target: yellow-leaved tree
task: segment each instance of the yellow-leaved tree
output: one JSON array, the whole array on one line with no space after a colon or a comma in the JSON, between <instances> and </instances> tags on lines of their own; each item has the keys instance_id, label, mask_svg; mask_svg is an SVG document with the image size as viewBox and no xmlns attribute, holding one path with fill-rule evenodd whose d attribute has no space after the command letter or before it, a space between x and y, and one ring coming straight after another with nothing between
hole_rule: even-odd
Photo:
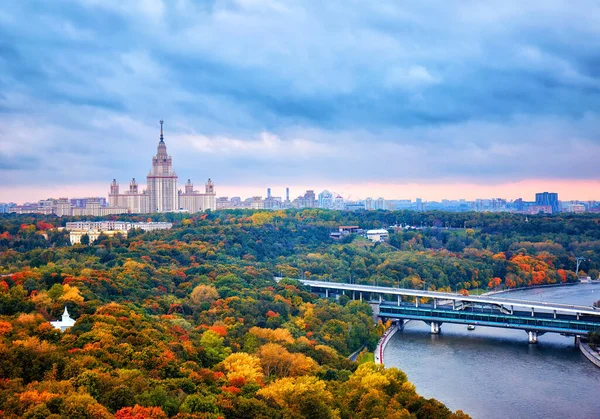
<instances>
[{"instance_id":1,"label":"yellow-leaved tree","mask_svg":"<svg viewBox=\"0 0 600 419\"><path fill-rule=\"evenodd\" d=\"M263 374L262 368L260 360L256 357L243 352L239 352L237 353L233 353L223 360L222 365L225 371L225 375L230 382L242 379L246 383L251 382L260 383L262 382Z\"/></svg>"},{"instance_id":2,"label":"yellow-leaved tree","mask_svg":"<svg viewBox=\"0 0 600 419\"><path fill-rule=\"evenodd\" d=\"M298 377L288 377L277 380L260 390L256 393L271 403L276 405L283 410L284 417L305 418L315 418L332 419L339 418L339 412L332 407L333 399L331 394L326 388L325 382L313 376L302 376Z\"/></svg>"}]
</instances>

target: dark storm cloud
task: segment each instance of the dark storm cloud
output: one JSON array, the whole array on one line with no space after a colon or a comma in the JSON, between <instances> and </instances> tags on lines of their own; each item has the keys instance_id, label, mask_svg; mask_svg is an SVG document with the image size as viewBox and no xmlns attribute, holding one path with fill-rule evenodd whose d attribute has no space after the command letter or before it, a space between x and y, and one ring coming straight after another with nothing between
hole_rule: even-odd
<instances>
[{"instance_id":1,"label":"dark storm cloud","mask_svg":"<svg viewBox=\"0 0 600 419\"><path fill-rule=\"evenodd\" d=\"M596 160L600 153L600 28L596 23L600 8L598 1L444 1L379 2L243 0L202 2L194 1L93 0L44 2L24 1L6 3L0 11L0 153L6 161L43 161L11 178L11 184L41 179L57 183L72 178L75 168L84 168L78 179L104 182L115 177L144 176L155 146L158 118L166 119L167 143L181 177L214 177L227 184L293 179L344 181L433 181L447 178L478 182L543 178L590 179L600 176ZM12 169L1 164L0 176Z\"/></svg>"}]
</instances>

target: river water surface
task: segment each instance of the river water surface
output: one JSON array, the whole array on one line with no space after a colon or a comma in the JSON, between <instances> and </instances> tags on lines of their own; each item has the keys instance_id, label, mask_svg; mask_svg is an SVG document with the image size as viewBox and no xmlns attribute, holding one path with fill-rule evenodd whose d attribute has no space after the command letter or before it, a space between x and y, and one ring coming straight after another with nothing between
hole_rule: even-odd
<instances>
[{"instance_id":1,"label":"river water surface","mask_svg":"<svg viewBox=\"0 0 600 419\"><path fill-rule=\"evenodd\" d=\"M525 331L509 329L478 327L473 331L468 331L466 326L444 323L440 335L431 335L429 326L419 321L411 321L406 324L405 330L397 333L388 344L384 356L385 366L401 368L416 387L418 393L428 398L436 398L453 410L460 409L475 418L600 418L600 369L587 360L574 345L574 339L550 332L538 337L538 343L529 345ZM582 284L574 286L532 289L503 294L509 298L577 304L590 306L595 301L600 300L600 284Z\"/></svg>"}]
</instances>

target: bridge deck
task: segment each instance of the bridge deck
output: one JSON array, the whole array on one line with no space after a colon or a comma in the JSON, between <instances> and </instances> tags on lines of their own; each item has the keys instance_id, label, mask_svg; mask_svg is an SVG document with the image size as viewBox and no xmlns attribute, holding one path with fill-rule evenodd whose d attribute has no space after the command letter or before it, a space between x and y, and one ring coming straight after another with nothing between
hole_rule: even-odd
<instances>
[{"instance_id":1,"label":"bridge deck","mask_svg":"<svg viewBox=\"0 0 600 419\"><path fill-rule=\"evenodd\" d=\"M511 315L498 312L486 312L480 309L462 310L454 310L450 307L439 306L435 308L431 305L421 305L417 307L411 304L401 304L400 306L389 303L382 303L379 308L379 316L382 317L453 323L478 325L483 326L529 330L540 332L554 332L569 335L585 335L593 331L600 332L600 318L593 316L582 317L578 320L573 315L557 315L557 319L550 313L539 313L532 317L530 312L515 312Z\"/></svg>"},{"instance_id":2,"label":"bridge deck","mask_svg":"<svg viewBox=\"0 0 600 419\"><path fill-rule=\"evenodd\" d=\"M496 297L480 296L464 296L459 294L431 291L362 285L321 281L303 280L298 280L308 286L315 292L323 293L327 290L340 294L344 292L349 293L399 296L408 297L431 298L439 301L448 300L453 300L458 302L480 304L486 304L500 306L510 308L522 308L554 312L553 311L575 315L587 315L600 317L600 310L590 306L582 306L538 301L522 300Z\"/></svg>"}]
</instances>

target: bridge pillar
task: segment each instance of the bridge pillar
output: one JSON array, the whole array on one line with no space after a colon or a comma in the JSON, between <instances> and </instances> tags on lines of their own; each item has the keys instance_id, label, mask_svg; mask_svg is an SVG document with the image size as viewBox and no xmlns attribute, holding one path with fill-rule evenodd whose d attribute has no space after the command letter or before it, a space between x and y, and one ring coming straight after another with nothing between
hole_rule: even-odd
<instances>
[{"instance_id":1,"label":"bridge pillar","mask_svg":"<svg viewBox=\"0 0 600 419\"><path fill-rule=\"evenodd\" d=\"M398 304L396 305L400 306L401 304L401 296L399 295L397 296Z\"/></svg>"},{"instance_id":2,"label":"bridge pillar","mask_svg":"<svg viewBox=\"0 0 600 419\"><path fill-rule=\"evenodd\" d=\"M327 298L329 298L329 291L326 287L325 292L326 299Z\"/></svg>"},{"instance_id":3,"label":"bridge pillar","mask_svg":"<svg viewBox=\"0 0 600 419\"><path fill-rule=\"evenodd\" d=\"M579 347L581 342L581 337L580 335L576 335L574 338L574 343L576 347Z\"/></svg>"},{"instance_id":4,"label":"bridge pillar","mask_svg":"<svg viewBox=\"0 0 600 419\"><path fill-rule=\"evenodd\" d=\"M363 299L363 294L361 290L360 295L360 300L362 303Z\"/></svg>"},{"instance_id":5,"label":"bridge pillar","mask_svg":"<svg viewBox=\"0 0 600 419\"><path fill-rule=\"evenodd\" d=\"M381 304L382 300L382 296L383 295L379 294L379 301Z\"/></svg>"},{"instance_id":6,"label":"bridge pillar","mask_svg":"<svg viewBox=\"0 0 600 419\"><path fill-rule=\"evenodd\" d=\"M534 317L534 309L532 306L531 311L531 316Z\"/></svg>"},{"instance_id":7,"label":"bridge pillar","mask_svg":"<svg viewBox=\"0 0 600 419\"><path fill-rule=\"evenodd\" d=\"M433 300L434 309L438 308L437 307L437 300L435 297Z\"/></svg>"},{"instance_id":8,"label":"bridge pillar","mask_svg":"<svg viewBox=\"0 0 600 419\"><path fill-rule=\"evenodd\" d=\"M555 310L553 310L553 316L555 320L557 317L557 311Z\"/></svg>"},{"instance_id":9,"label":"bridge pillar","mask_svg":"<svg viewBox=\"0 0 600 419\"><path fill-rule=\"evenodd\" d=\"M440 332L441 327L441 323L437 322L431 322L431 334L439 334Z\"/></svg>"},{"instance_id":10,"label":"bridge pillar","mask_svg":"<svg viewBox=\"0 0 600 419\"><path fill-rule=\"evenodd\" d=\"M536 344L537 342L537 331L528 331L528 339L530 344Z\"/></svg>"},{"instance_id":11,"label":"bridge pillar","mask_svg":"<svg viewBox=\"0 0 600 419\"><path fill-rule=\"evenodd\" d=\"M405 321L403 319L399 319L397 322L397 323L399 330L404 330Z\"/></svg>"}]
</instances>

